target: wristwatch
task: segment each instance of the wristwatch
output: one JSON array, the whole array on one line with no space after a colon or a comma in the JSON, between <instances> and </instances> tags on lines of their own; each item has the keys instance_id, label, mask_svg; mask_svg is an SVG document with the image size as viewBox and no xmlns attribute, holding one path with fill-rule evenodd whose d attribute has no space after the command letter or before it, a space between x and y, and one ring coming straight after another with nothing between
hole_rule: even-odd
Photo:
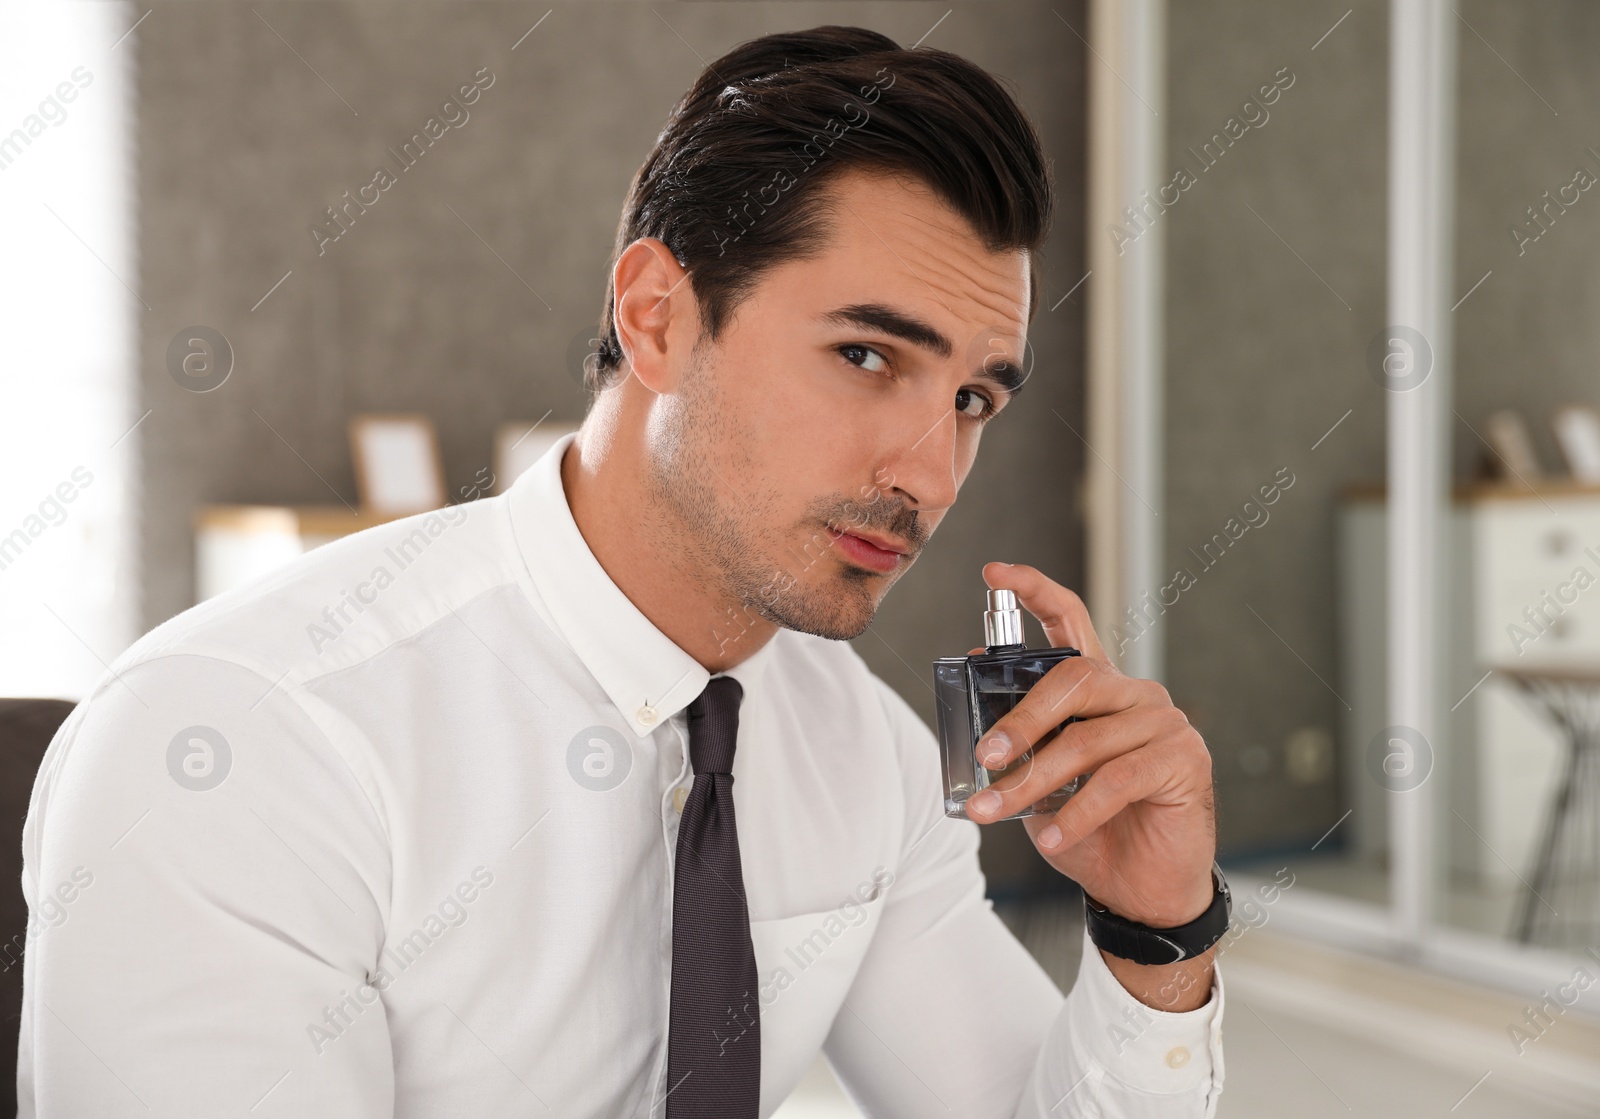
<instances>
[{"instance_id":1,"label":"wristwatch","mask_svg":"<svg viewBox=\"0 0 1600 1119\"><path fill-rule=\"evenodd\" d=\"M1172 964L1196 957L1209 949L1222 938L1231 923L1231 896L1225 877L1215 861L1212 868L1214 895L1209 908L1192 922L1171 928L1155 928L1115 915L1085 892L1085 919L1090 938L1095 945L1112 955L1144 965Z\"/></svg>"}]
</instances>

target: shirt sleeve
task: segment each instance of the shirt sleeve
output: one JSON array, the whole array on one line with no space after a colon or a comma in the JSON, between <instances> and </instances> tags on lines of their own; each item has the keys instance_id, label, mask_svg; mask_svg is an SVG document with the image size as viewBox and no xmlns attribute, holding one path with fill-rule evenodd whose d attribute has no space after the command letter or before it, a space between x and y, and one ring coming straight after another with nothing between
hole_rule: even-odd
<instances>
[{"instance_id":1,"label":"shirt sleeve","mask_svg":"<svg viewBox=\"0 0 1600 1119\"><path fill-rule=\"evenodd\" d=\"M1218 967L1209 1003L1191 1012L1165 1012L1146 1007L1121 986L1085 934L1083 960L1075 986L1065 998L993 911L978 861L978 825L943 816L937 740L902 697L877 681L896 734L907 785L903 850L876 934L823 1049L840 1082L865 1114L876 1119L921 1119L938 1113L985 1119L1053 1119L1065 1115L1113 1119L1209 1119L1214 1116L1224 1074L1221 1049L1222 985Z\"/></svg>"},{"instance_id":2,"label":"shirt sleeve","mask_svg":"<svg viewBox=\"0 0 1600 1119\"><path fill-rule=\"evenodd\" d=\"M170 1115L337 1116L343 1119L387 1119L393 1112L393 1058L382 1003L367 977L381 945L390 888L390 865L383 823L365 786L316 723L267 676L207 656L171 655L136 664L104 682L52 744L37 776L24 832L23 890L29 910L17 1076L20 1119Z\"/></svg>"}]
</instances>

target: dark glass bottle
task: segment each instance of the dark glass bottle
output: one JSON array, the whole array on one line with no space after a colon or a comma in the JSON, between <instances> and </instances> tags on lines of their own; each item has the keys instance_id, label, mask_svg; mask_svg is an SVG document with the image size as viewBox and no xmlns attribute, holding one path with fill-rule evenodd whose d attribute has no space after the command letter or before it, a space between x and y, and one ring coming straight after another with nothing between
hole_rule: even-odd
<instances>
[{"instance_id":1,"label":"dark glass bottle","mask_svg":"<svg viewBox=\"0 0 1600 1119\"><path fill-rule=\"evenodd\" d=\"M1072 647L1029 650L1024 641L1021 612L1012 590L988 590L988 607L984 613L985 652L962 657L941 658L934 662L937 726L943 765L944 807L946 816L966 818L965 800L1003 776L1031 764L1033 753L1030 749L1000 769L991 771L977 762L976 747L982 736L1020 701L1042 677L1064 659L1082 654ZM1083 780L1079 777L1004 820L1057 812L1077 790ZM1059 723L1042 742L1079 717L1071 716Z\"/></svg>"}]
</instances>

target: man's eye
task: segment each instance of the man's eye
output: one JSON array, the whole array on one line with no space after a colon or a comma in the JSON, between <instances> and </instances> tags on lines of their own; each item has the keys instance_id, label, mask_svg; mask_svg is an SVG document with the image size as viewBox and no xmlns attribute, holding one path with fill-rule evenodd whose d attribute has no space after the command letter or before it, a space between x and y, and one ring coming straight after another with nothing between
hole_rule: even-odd
<instances>
[{"instance_id":1,"label":"man's eye","mask_svg":"<svg viewBox=\"0 0 1600 1119\"><path fill-rule=\"evenodd\" d=\"M884 372L887 368L887 360L878 350L863 344L846 344L838 347L837 351L848 361L870 372ZM870 359L875 357L880 364L875 367L855 360L856 355L870 355Z\"/></svg>"},{"instance_id":2,"label":"man's eye","mask_svg":"<svg viewBox=\"0 0 1600 1119\"><path fill-rule=\"evenodd\" d=\"M985 420L993 416L997 410L992 401L984 394L968 389L960 389L956 395L956 411L975 419ZM970 410L974 402L978 406L976 410Z\"/></svg>"}]
</instances>

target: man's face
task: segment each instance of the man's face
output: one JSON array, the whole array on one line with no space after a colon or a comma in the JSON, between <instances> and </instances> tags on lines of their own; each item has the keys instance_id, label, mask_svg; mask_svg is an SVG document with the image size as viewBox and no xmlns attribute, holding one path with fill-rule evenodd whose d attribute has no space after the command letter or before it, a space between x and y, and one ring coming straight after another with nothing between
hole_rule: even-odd
<instances>
[{"instance_id":1,"label":"man's face","mask_svg":"<svg viewBox=\"0 0 1600 1119\"><path fill-rule=\"evenodd\" d=\"M765 272L712 347L703 340L688 358L675 399L662 401L651 420L651 465L655 495L675 511L702 562L751 616L831 639L850 639L865 631L888 589L909 568L951 505L975 458L984 418L1007 404L1007 387L1021 377L1030 279L1025 252L987 252L963 219L919 183L853 172L831 189L833 232L820 255ZM718 619L717 631L735 641L746 619Z\"/></svg>"}]
</instances>

